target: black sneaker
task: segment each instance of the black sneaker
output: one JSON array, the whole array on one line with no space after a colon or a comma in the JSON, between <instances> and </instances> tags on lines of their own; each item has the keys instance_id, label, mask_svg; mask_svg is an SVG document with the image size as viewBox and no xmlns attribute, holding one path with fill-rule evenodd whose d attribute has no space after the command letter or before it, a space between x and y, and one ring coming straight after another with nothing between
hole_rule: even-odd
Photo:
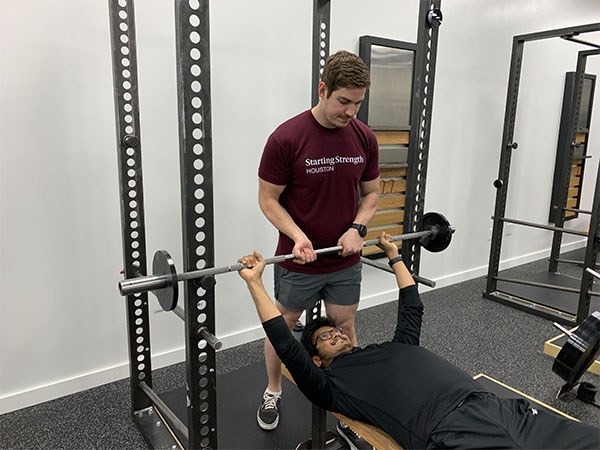
<instances>
[{"instance_id":1,"label":"black sneaker","mask_svg":"<svg viewBox=\"0 0 600 450\"><path fill-rule=\"evenodd\" d=\"M265 430L273 430L278 426L279 418L279 413L278 409L281 399L281 395L273 395L266 392L263 395L263 399L257 413L257 421L260 427Z\"/></svg>"},{"instance_id":2,"label":"black sneaker","mask_svg":"<svg viewBox=\"0 0 600 450\"><path fill-rule=\"evenodd\" d=\"M336 426L336 430L339 436L345 440L348 444L351 450L374 450L373 447L347 425L339 419Z\"/></svg>"}]
</instances>

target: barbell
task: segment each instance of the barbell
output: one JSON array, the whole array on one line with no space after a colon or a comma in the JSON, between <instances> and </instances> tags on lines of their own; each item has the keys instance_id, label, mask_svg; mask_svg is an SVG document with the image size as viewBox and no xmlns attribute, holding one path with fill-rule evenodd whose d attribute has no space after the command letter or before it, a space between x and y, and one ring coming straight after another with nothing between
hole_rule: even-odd
<instances>
[{"instance_id":1,"label":"barbell","mask_svg":"<svg viewBox=\"0 0 600 450\"><path fill-rule=\"evenodd\" d=\"M214 285L214 280L208 277L219 274L242 270L247 267L240 263L222 267L208 268L187 272L177 273L173 260L168 252L164 250L158 250L155 254L153 260L153 275L143 276L121 280L119 284L120 294L124 296L146 292L151 292L157 297L162 308L168 312L176 308L178 299L178 282L197 279L204 279L204 286ZM391 242L400 241L418 240L421 246L431 252L440 252L447 248L450 243L455 230L444 216L438 213L430 212L423 215L423 231L392 236ZM267 265L282 262L297 258L293 253L285 255L279 255L265 260ZM339 245L315 250L316 255L338 252L344 248ZM365 247L379 244L379 239L372 239L364 242Z\"/></svg>"}]
</instances>

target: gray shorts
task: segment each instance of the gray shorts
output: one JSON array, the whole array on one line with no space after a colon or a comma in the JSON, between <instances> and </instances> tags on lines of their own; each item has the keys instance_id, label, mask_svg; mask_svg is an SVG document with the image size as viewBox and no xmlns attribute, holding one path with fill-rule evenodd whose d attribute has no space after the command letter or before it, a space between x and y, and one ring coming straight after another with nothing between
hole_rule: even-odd
<instances>
[{"instance_id":1,"label":"gray shorts","mask_svg":"<svg viewBox=\"0 0 600 450\"><path fill-rule=\"evenodd\" d=\"M274 270L274 290L275 298L286 308L293 311L302 311L312 308L319 299L328 303L345 306L353 305L359 303L362 277L362 261L350 267L332 273L314 274L307 274L290 271L276 264Z\"/></svg>"}]
</instances>

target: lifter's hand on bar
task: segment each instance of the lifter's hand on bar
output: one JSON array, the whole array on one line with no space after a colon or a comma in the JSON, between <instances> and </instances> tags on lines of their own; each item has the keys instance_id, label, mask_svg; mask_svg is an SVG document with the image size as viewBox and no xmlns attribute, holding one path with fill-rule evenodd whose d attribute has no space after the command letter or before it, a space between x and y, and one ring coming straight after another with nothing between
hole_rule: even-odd
<instances>
[{"instance_id":1,"label":"lifter's hand on bar","mask_svg":"<svg viewBox=\"0 0 600 450\"><path fill-rule=\"evenodd\" d=\"M389 260L399 255L399 250L397 246L392 241L393 236L387 233L382 232L379 237L379 244L376 245L385 252Z\"/></svg>"},{"instance_id":2,"label":"lifter's hand on bar","mask_svg":"<svg viewBox=\"0 0 600 450\"><path fill-rule=\"evenodd\" d=\"M266 262L262 255L255 250L252 255L248 255L241 258L237 261L247 267L239 270L240 276L245 280L260 319L262 323L282 315L267 293L262 282L262 275Z\"/></svg>"},{"instance_id":3,"label":"lifter's hand on bar","mask_svg":"<svg viewBox=\"0 0 600 450\"><path fill-rule=\"evenodd\" d=\"M258 251L254 251L252 255L247 255L242 257L238 259L238 263L242 264L247 267L240 270L239 273L242 278L248 283L254 281L258 281L262 279L262 274L264 270L266 263L264 258Z\"/></svg>"}]
</instances>

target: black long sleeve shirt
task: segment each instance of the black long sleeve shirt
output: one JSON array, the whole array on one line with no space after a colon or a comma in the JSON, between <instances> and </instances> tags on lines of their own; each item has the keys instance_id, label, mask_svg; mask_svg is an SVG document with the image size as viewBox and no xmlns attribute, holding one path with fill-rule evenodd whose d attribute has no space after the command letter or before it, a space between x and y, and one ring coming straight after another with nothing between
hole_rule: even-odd
<instances>
[{"instance_id":1,"label":"black long sleeve shirt","mask_svg":"<svg viewBox=\"0 0 600 450\"><path fill-rule=\"evenodd\" d=\"M452 364L419 345L423 308L416 286L410 286L400 290L397 326L392 340L384 343L354 348L351 352L339 356L326 368L317 368L303 347L293 338L281 316L265 322L263 326L278 355L292 375L298 387L309 400L323 408L376 426L386 432L405 448L425 448L430 435L440 421L471 393L484 391L481 386L467 374Z\"/></svg>"}]
</instances>

